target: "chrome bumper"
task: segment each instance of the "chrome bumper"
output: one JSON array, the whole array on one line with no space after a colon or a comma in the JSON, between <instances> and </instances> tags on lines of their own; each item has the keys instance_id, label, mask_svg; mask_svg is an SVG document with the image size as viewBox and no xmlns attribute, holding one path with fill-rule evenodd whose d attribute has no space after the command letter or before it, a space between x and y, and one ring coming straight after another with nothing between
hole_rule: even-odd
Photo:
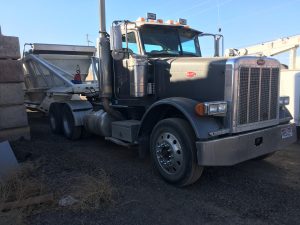
<instances>
[{"instance_id":1,"label":"chrome bumper","mask_svg":"<svg viewBox=\"0 0 300 225\"><path fill-rule=\"evenodd\" d=\"M207 141L202 141L196 142L198 164L202 166L221 166L232 165L251 159L270 153L274 152L297 141L297 133L295 124L286 124L284 125L279 125L275 127L268 128L261 130L223 138ZM291 127L293 132L293 136L283 139L281 136L281 129Z\"/></svg>"}]
</instances>

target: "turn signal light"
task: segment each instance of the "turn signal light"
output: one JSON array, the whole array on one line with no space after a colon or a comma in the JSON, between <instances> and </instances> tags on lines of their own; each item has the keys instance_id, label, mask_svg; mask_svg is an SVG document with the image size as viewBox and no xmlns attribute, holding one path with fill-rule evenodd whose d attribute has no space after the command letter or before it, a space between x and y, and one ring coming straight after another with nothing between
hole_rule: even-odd
<instances>
[{"instance_id":1,"label":"turn signal light","mask_svg":"<svg viewBox=\"0 0 300 225\"><path fill-rule=\"evenodd\" d=\"M198 103L197 105L196 103L195 110L196 114L200 116L205 116L206 115L205 112L205 107L204 103Z\"/></svg>"}]
</instances>

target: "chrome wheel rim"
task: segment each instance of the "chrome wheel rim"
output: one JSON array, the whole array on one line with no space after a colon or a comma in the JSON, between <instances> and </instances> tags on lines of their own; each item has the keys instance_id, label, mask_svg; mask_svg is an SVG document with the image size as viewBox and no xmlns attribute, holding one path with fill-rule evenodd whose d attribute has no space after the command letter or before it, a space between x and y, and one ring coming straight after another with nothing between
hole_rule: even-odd
<instances>
[{"instance_id":1,"label":"chrome wheel rim","mask_svg":"<svg viewBox=\"0 0 300 225\"><path fill-rule=\"evenodd\" d=\"M178 139L172 134L168 132L162 132L158 137L156 143L156 152L155 150L157 160L159 165L166 173L170 174L174 174L178 173L181 169L183 165L183 156L182 147Z\"/></svg>"}]
</instances>

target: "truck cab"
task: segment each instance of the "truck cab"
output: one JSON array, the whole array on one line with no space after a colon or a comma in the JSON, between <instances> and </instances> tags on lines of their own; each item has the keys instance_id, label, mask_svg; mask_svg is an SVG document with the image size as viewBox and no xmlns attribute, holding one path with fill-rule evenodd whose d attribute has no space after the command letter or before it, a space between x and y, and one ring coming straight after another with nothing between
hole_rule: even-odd
<instances>
[{"instance_id":1,"label":"truck cab","mask_svg":"<svg viewBox=\"0 0 300 225\"><path fill-rule=\"evenodd\" d=\"M171 97L184 97L202 101L219 101L224 92L224 76L220 76L225 67L226 59L219 57L218 39L222 36L212 35L216 41L214 53L211 58L203 58L202 56L199 39L203 35L208 35L191 28L184 23L176 22L170 20L165 23L161 20L146 20L140 17L136 22L122 21L114 22L111 33L111 39L112 59L114 79L113 91L112 96L117 100L118 104L135 105L139 105L146 106L153 103L159 99ZM214 83L215 88L212 89L208 87Z\"/></svg>"}]
</instances>

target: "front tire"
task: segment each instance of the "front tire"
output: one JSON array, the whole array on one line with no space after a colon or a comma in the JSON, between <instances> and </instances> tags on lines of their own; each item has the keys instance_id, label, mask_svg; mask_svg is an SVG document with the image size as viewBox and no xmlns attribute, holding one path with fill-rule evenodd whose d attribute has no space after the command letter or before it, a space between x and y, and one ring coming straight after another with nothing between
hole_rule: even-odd
<instances>
[{"instance_id":1,"label":"front tire","mask_svg":"<svg viewBox=\"0 0 300 225\"><path fill-rule=\"evenodd\" d=\"M150 139L150 148L155 167L163 178L168 182L178 186L187 186L197 181L202 174L203 168L197 165L196 157L195 136L193 131L187 121L179 118L169 118L161 121L154 127Z\"/></svg>"}]
</instances>

